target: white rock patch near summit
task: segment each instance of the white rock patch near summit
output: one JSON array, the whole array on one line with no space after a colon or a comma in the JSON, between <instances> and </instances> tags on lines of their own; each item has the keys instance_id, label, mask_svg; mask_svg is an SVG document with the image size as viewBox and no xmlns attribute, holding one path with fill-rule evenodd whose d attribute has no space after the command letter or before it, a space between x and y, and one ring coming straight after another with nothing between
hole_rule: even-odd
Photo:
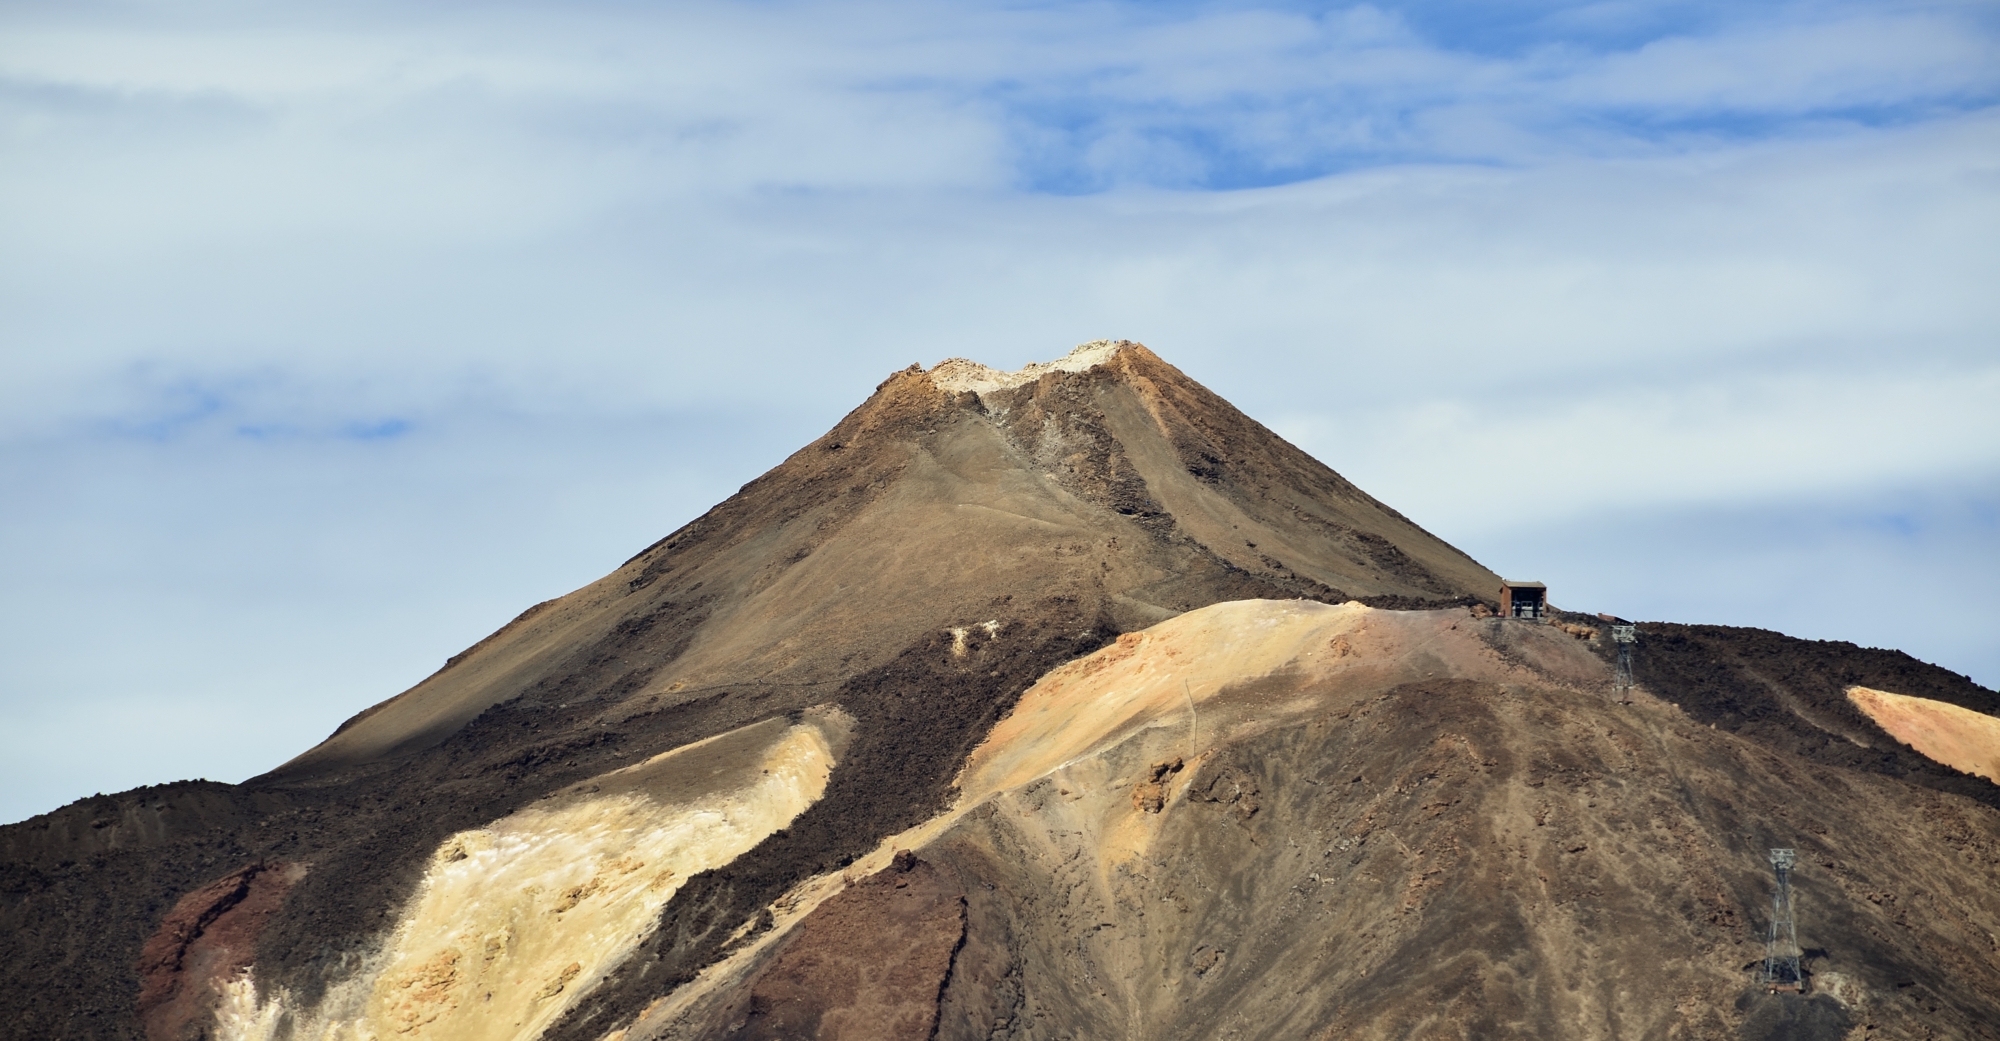
<instances>
[{"instance_id":1,"label":"white rock patch near summit","mask_svg":"<svg viewBox=\"0 0 2000 1041\"><path fill-rule=\"evenodd\" d=\"M938 388L953 393L973 392L981 394L1024 385L1053 372L1082 372L1107 362L1132 341L1122 340L1098 340L1078 345L1065 357L1049 362L1030 363L1017 371L1002 371L963 357L953 357L940 362L927 373Z\"/></svg>"}]
</instances>

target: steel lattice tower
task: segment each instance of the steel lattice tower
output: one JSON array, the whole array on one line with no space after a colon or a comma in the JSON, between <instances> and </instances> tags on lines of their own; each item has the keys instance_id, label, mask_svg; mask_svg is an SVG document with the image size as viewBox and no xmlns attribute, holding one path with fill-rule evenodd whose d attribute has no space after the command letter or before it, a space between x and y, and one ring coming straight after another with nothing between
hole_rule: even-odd
<instances>
[{"instance_id":1,"label":"steel lattice tower","mask_svg":"<svg viewBox=\"0 0 2000 1041\"><path fill-rule=\"evenodd\" d=\"M1615 624L1611 626L1611 637L1617 646L1616 672L1614 678L1614 689L1621 691L1628 691L1634 686L1632 671L1632 651L1637 639L1636 625L1628 624Z\"/></svg>"},{"instance_id":2,"label":"steel lattice tower","mask_svg":"<svg viewBox=\"0 0 2000 1041\"><path fill-rule=\"evenodd\" d=\"M1785 991L1800 992L1805 989L1793 907L1790 874L1796 855L1794 849L1771 849L1768 855L1776 876L1772 916L1767 943L1767 954L1763 967L1763 983L1769 992Z\"/></svg>"}]
</instances>

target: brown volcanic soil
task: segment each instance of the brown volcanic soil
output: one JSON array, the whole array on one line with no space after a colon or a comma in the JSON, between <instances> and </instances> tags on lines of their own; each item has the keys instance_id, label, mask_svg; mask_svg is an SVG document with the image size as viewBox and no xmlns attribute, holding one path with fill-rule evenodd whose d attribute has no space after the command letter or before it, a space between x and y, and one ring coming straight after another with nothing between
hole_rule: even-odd
<instances>
[{"instance_id":1,"label":"brown volcanic soil","mask_svg":"<svg viewBox=\"0 0 2000 1041\"><path fill-rule=\"evenodd\" d=\"M1498 577L1358 489L1136 344L1127 346L1101 367L986 393L946 393L917 367L894 375L828 434L595 584L530 611L411 690L356 717L326 742L273 772L269 782L304 782L433 745L491 705L520 696L557 704L585 698L685 700L704 690L745 680L830 689L847 678L884 664L938 630L994 619L1011 597L1065 598L1125 632L1217 600L1267 596L1418 606L1493 597Z\"/></svg>"},{"instance_id":2,"label":"brown volcanic soil","mask_svg":"<svg viewBox=\"0 0 2000 1041\"><path fill-rule=\"evenodd\" d=\"M1446 614L1361 613L1265 603L1223 605L1147 630L1043 679L972 757L962 778L973 800L945 820L901 836L967 895L964 939L941 990L926 976L908 983L898 1007L936 1000L940 1038L1703 1037L1751 1040L2000 1036L2000 816L1982 804L1871 773L1814 763L1702 724L1644 690L1615 701L1590 650L1548 627ZM1797 906L1812 995L1767 996L1752 986L1771 905L1767 848L1798 849ZM702 1036L717 1006L740 1010L773 969L771 955L703 981L709 995L634 1023L629 1041ZM840 916L844 936L892 928L883 909L870 924L865 902ZM818 911L767 950L827 941Z\"/></svg>"},{"instance_id":3,"label":"brown volcanic soil","mask_svg":"<svg viewBox=\"0 0 2000 1041\"><path fill-rule=\"evenodd\" d=\"M1161 814L1160 834L1134 859L1107 852L1085 807L1100 799L1113 815L1146 812L1075 772L1037 782L969 818L920 854L952 872L970 898L965 949L942 1000L943 1038L1141 1037L1146 1038L1800 1038L2000 1037L2000 892L2000 816L1975 803L1875 776L1805 762L1699 725L1649 697L1628 707L1559 687L1451 680L1410 684L1337 702L1305 726L1281 727L1203 755ZM1765 998L1750 985L1769 911L1768 846L1798 848L1797 905L1814 996ZM1131 778L1181 754L1172 739L1147 746L1147 732L1108 773Z\"/></svg>"}]
</instances>

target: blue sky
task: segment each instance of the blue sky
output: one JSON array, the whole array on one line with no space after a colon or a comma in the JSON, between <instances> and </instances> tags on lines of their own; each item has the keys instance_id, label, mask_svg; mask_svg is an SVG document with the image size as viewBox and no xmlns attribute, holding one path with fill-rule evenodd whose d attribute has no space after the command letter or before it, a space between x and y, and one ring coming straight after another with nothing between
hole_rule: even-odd
<instances>
[{"instance_id":1,"label":"blue sky","mask_svg":"<svg viewBox=\"0 0 2000 1041\"><path fill-rule=\"evenodd\" d=\"M11 3L0 15L0 589L0 821L94 792L195 775L235 781L285 759L534 603L592 580L827 428L892 369L960 354L1010 368L1100 336L1138 338L1364 486L1508 576L1550 580L1558 604L1641 617L1746 624L1905 649L1995 685L2000 671L1985 605L2000 571L2000 4L609 3L305 4Z\"/></svg>"}]
</instances>

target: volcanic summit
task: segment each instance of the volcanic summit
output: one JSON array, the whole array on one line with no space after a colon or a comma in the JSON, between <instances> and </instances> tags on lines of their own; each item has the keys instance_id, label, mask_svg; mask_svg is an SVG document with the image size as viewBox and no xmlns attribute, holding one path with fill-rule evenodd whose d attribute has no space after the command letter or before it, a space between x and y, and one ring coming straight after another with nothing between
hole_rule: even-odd
<instances>
[{"instance_id":1,"label":"volcanic summit","mask_svg":"<svg viewBox=\"0 0 2000 1041\"><path fill-rule=\"evenodd\" d=\"M1640 624L1635 686L1614 684L1609 623L1598 617L1495 618L1500 577L1295 448L1135 342L1101 341L1012 373L958 358L894 373L830 432L597 582L528 610L415 686L357 715L318 745L241 786L189 781L93 798L0 831L1 1020L9 1037L235 1041L838 1038L1993 1037L2000 1015L2000 694L1899 653L1714 626ZM1772 905L1766 851L1794 848L1804 991L1759 986Z\"/></svg>"}]
</instances>

